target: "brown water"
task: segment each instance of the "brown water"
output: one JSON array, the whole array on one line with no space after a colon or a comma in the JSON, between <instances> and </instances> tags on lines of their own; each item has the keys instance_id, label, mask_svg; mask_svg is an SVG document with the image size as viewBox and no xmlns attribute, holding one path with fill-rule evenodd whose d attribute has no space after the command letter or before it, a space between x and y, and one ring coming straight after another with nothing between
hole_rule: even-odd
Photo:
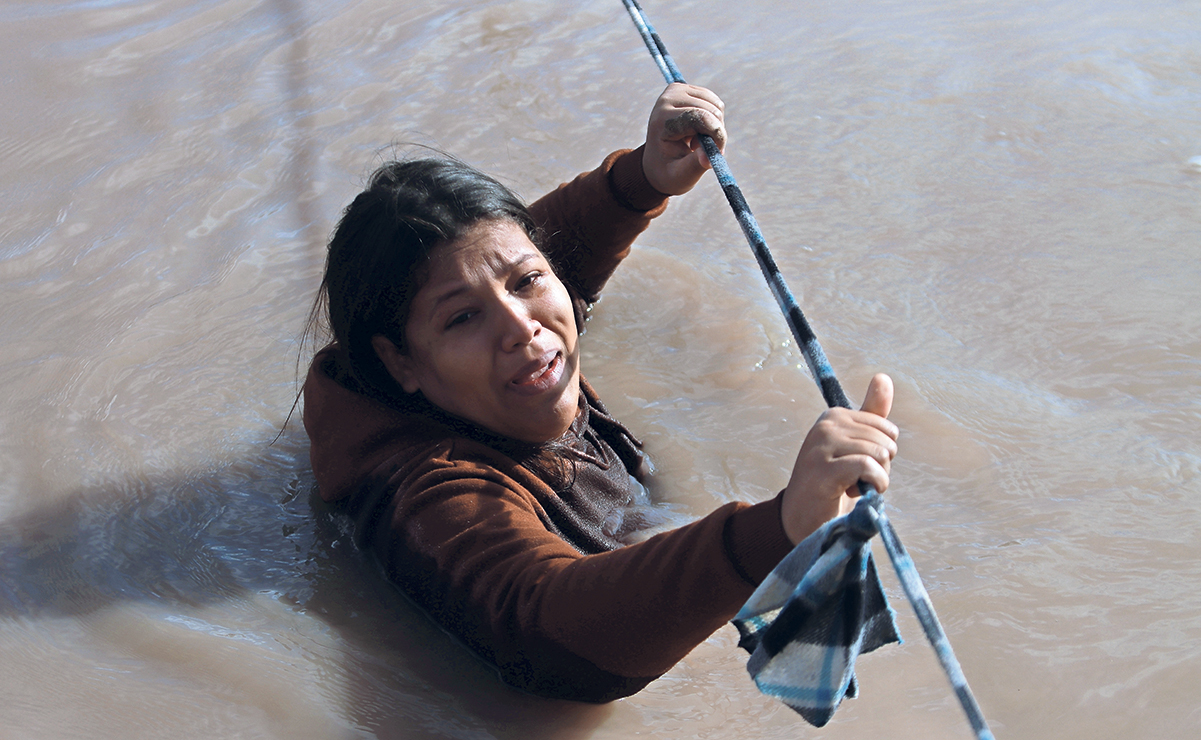
<instances>
[{"instance_id":1,"label":"brown water","mask_svg":"<svg viewBox=\"0 0 1201 740\"><path fill-rule=\"evenodd\" d=\"M662 81L618 2L508 2L11 0L0 9L0 162L0 730L4 738L968 738L967 727L890 571L883 574L907 640L860 661L861 694L820 731L754 691L728 626L640 695L599 708L515 696L403 603L353 550L344 524L312 502L306 439L295 421L272 447L295 395L299 337L334 220L391 144L418 143L444 147L534 196L639 138ZM1201 735L1201 445L1201 266L1201 8L1196 3L951 1L651 3L646 8L689 79L715 88L729 104L730 160L783 269L853 397L878 369L894 374L903 447L890 496L894 521L917 563L980 702L999 738L1174 738ZM586 338L585 371L658 460L660 500L694 516L730 499L759 500L777 491L820 401L712 179L661 218L611 285Z\"/></svg>"}]
</instances>

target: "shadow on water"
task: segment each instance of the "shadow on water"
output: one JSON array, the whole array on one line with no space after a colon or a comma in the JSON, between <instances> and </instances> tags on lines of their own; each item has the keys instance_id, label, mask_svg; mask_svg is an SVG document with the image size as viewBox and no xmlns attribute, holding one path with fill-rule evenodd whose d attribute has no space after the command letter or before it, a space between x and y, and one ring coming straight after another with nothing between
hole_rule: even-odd
<instances>
[{"instance_id":1,"label":"shadow on water","mask_svg":"<svg viewBox=\"0 0 1201 740\"><path fill-rule=\"evenodd\" d=\"M380 738L531 738L564 739L587 736L613 711L608 707L539 699L506 688L489 668L442 632L386 582L368 557L354 548L348 520L318 498L307 467L307 444L291 433L274 446L211 475L149 481L134 479L72 494L59 503L0 523L0 617L34 622L63 617L100 621L115 607L122 616L144 609L162 617L142 621L152 630L163 624L172 631L156 651L168 655L187 645L189 632L178 627L200 610L211 623L227 614L233 623L254 599L267 598L301 620L318 620L336 636L336 663L345 685L338 692L344 705L330 710L348 720L347 737L361 733ZM313 628L286 635L288 620L270 620L257 634L258 641L278 639L303 645ZM214 644L232 662L240 662L239 642L206 638L209 652Z\"/></svg>"},{"instance_id":2,"label":"shadow on water","mask_svg":"<svg viewBox=\"0 0 1201 740\"><path fill-rule=\"evenodd\" d=\"M534 698L504 687L493 671L438 629L383 578L371 560L355 548L347 520L317 497L307 462L308 442L295 419L274 445L247 451L239 460L216 472L148 477L137 475L55 497L55 503L0 521L0 618L54 633L63 619L122 634L123 644L145 648L131 651L152 666L187 648L216 656L177 664L247 663L252 641L300 646L271 653L304 665L284 677L336 675L338 687L301 687L320 697L337 720L330 736L396 738L543 738L555 740L589 736L613 708ZM317 133L312 130L312 86L307 67L309 21L294 0L272 1L287 51L279 135L292 142L290 160L278 186L289 193L292 234L302 234L316 274L323 258L324 234L316 234L329 215L320 213L312 185L319 165ZM217 671L213 675L235 677L212 699L265 687L277 676L269 671L257 677ZM265 688L257 702L283 712L276 699L291 686ZM251 612L249 643L222 626L243 622ZM210 622L207 630L194 618L199 612ZM271 609L255 613L265 599Z\"/></svg>"}]
</instances>

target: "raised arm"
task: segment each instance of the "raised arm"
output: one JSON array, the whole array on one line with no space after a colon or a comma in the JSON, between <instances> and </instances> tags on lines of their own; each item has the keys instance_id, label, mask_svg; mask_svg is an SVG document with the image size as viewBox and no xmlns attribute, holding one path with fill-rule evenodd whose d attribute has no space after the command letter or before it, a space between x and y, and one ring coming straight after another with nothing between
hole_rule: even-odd
<instances>
[{"instance_id":1,"label":"raised arm","mask_svg":"<svg viewBox=\"0 0 1201 740\"><path fill-rule=\"evenodd\" d=\"M636 149L615 151L595 170L582 174L531 204L530 211L544 232L542 247L556 265L561 277L585 302L593 303L618 264L627 256L635 238L665 209L668 197L690 191L709 166L695 134L707 133L723 147L726 140L723 103L708 89L679 84L669 85L655 102L648 121L646 142Z\"/></svg>"}]
</instances>

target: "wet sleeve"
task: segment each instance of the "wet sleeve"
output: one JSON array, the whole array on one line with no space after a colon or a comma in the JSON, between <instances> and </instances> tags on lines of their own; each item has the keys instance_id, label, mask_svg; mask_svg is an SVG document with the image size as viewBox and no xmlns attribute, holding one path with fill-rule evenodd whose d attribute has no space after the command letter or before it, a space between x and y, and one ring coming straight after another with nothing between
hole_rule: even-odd
<instances>
[{"instance_id":1,"label":"wet sleeve","mask_svg":"<svg viewBox=\"0 0 1201 740\"><path fill-rule=\"evenodd\" d=\"M391 578L439 623L496 667L505 683L537 695L601 703L632 694L664 673L735 614L757 584L792 547L780 524L778 499L758 504L730 503L696 522L615 551L584 556L547 529L534 496L486 466L476 470L458 464L431 468L405 483L409 492L396 496L378 523L373 547Z\"/></svg>"},{"instance_id":2,"label":"wet sleeve","mask_svg":"<svg viewBox=\"0 0 1201 740\"><path fill-rule=\"evenodd\" d=\"M555 265L561 278L588 304L596 301L605 283L621 261L627 256L635 238L645 230L653 218L661 214L666 207L668 197L653 189L646 180L641 163L643 147L632 150L621 150L610 154L596 170L582 174L531 204L530 210L542 233L542 246Z\"/></svg>"}]
</instances>

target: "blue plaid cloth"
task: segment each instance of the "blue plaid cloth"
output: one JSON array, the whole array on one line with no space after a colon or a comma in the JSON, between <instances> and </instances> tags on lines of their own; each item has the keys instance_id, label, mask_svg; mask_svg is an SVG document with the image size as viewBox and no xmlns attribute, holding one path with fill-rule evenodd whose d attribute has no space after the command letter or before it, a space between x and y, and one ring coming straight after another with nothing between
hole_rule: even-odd
<instances>
[{"instance_id":1,"label":"blue plaid cloth","mask_svg":"<svg viewBox=\"0 0 1201 740\"><path fill-rule=\"evenodd\" d=\"M747 668L760 691L783 701L814 726L823 727L845 697L854 698L859 694L854 672L855 657L889 643L900 642L893 612L882 589L868 542L879 531L871 499L864 495L850 514L830 521L799 544L760 585L732 622L742 635L739 645L751 653Z\"/></svg>"}]
</instances>

